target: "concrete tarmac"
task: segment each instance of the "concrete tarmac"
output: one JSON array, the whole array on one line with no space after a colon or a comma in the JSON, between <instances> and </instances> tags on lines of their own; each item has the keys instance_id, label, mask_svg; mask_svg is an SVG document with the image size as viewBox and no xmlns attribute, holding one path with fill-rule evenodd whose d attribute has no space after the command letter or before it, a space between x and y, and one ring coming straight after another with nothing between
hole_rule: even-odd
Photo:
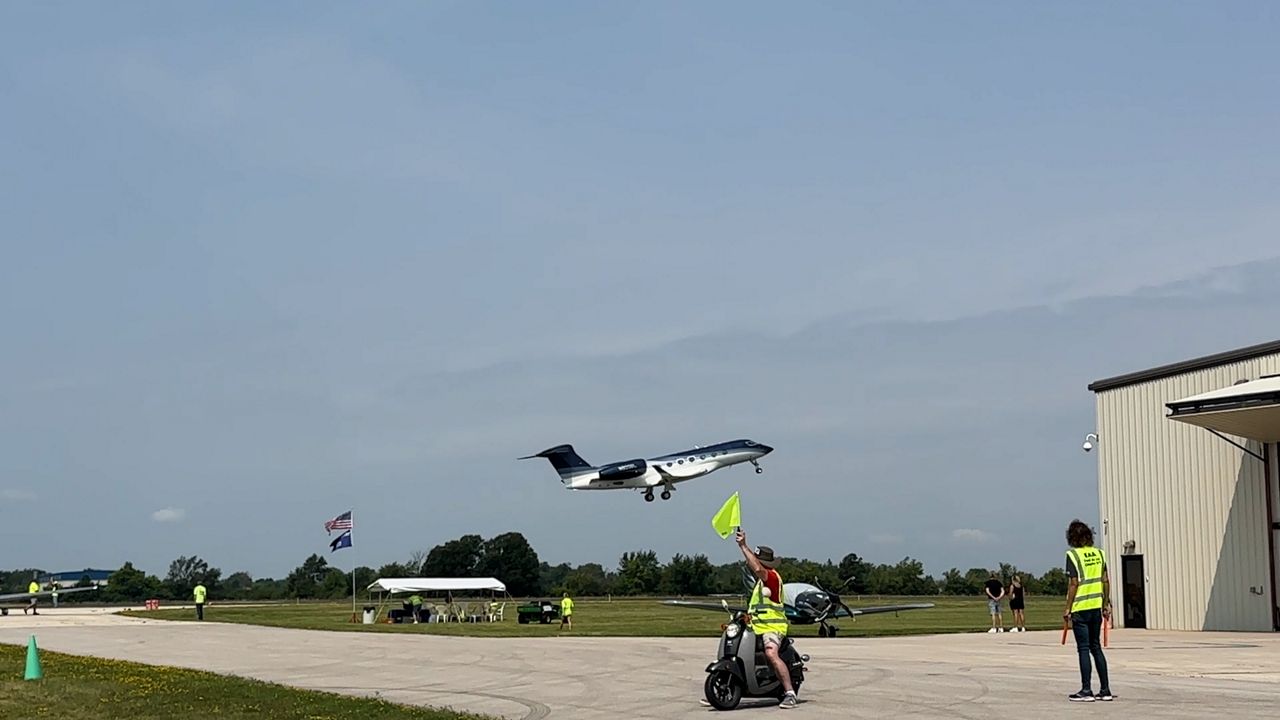
<instances>
[{"instance_id":1,"label":"concrete tarmac","mask_svg":"<svg viewBox=\"0 0 1280 720\"><path fill-rule=\"evenodd\" d=\"M24 645L33 633L42 649L207 670L307 688L530 720L538 718L713 718L718 713L699 705L706 666L714 657L715 639L557 637L553 626L545 638L494 639L405 634L306 631L217 623L166 622L120 617L108 611L65 608L43 610L38 618L12 612L0 620L0 642ZM799 707L790 713L809 718L954 718L985 720L995 717L1052 718L1131 715L1145 718L1274 717L1280 708L1280 634L1172 632L1113 629L1107 654L1116 702L1069 703L1065 696L1079 688L1078 664L1072 638L1062 647L1059 632L987 633L875 639L802 639L797 646L811 657ZM775 701L745 701L736 718L779 713Z\"/></svg>"}]
</instances>

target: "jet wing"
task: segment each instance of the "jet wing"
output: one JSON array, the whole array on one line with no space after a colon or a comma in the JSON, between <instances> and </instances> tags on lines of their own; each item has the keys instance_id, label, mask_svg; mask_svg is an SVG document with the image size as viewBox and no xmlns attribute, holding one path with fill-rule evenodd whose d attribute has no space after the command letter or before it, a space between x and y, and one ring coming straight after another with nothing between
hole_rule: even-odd
<instances>
[{"instance_id":1,"label":"jet wing","mask_svg":"<svg viewBox=\"0 0 1280 720\"><path fill-rule=\"evenodd\" d=\"M0 595L0 602L15 600L23 600L35 597L52 596L53 590L46 590L35 593L31 593L25 592ZM61 589L57 590L59 595L63 595L76 592L80 592L100 589L95 585L91 587L76 587Z\"/></svg>"},{"instance_id":2,"label":"jet wing","mask_svg":"<svg viewBox=\"0 0 1280 720\"><path fill-rule=\"evenodd\" d=\"M669 469L656 464L652 466L658 471L658 473L666 479L673 481L679 481L691 479L705 475L712 471L712 468L706 466L689 470L682 468L673 468Z\"/></svg>"},{"instance_id":3,"label":"jet wing","mask_svg":"<svg viewBox=\"0 0 1280 720\"><path fill-rule=\"evenodd\" d=\"M936 606L932 603L917 603L909 604L855 608L849 608L847 612L845 607L840 607L832 617L851 617L863 615L885 613L921 609L928 609Z\"/></svg>"}]
</instances>

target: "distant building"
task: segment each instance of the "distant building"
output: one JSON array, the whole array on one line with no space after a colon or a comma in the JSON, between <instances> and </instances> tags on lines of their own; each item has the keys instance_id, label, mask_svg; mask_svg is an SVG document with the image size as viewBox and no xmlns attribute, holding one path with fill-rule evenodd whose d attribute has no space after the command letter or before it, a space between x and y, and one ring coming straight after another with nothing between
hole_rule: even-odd
<instances>
[{"instance_id":1,"label":"distant building","mask_svg":"<svg viewBox=\"0 0 1280 720\"><path fill-rule=\"evenodd\" d=\"M47 586L55 580L64 588L74 586L86 577L92 582L102 585L107 585L110 575L115 571L94 569L83 569L85 570L63 572L46 574L38 577L37 582L43 586Z\"/></svg>"},{"instance_id":2,"label":"distant building","mask_svg":"<svg viewBox=\"0 0 1280 720\"><path fill-rule=\"evenodd\" d=\"M1276 341L1101 380L1088 386L1096 395L1096 437L1084 447L1097 453L1101 526L1095 536L1108 558L1116 626L1177 630L1280 631L1277 579L1280 569L1277 547L1280 542L1280 341Z\"/></svg>"}]
</instances>

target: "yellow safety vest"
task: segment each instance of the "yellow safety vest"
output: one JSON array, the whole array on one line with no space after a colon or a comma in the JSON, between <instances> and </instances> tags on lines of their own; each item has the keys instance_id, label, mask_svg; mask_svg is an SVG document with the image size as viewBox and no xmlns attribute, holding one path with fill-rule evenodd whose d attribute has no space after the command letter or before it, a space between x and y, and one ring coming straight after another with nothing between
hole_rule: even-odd
<instances>
[{"instance_id":1,"label":"yellow safety vest","mask_svg":"<svg viewBox=\"0 0 1280 720\"><path fill-rule=\"evenodd\" d=\"M1078 583L1075 597L1071 608L1071 612L1101 609L1104 603L1104 596L1102 579L1105 561L1102 550L1094 547L1081 547L1067 550L1067 556L1077 569Z\"/></svg>"},{"instance_id":2,"label":"yellow safety vest","mask_svg":"<svg viewBox=\"0 0 1280 720\"><path fill-rule=\"evenodd\" d=\"M201 604L205 603L207 589L202 585L197 585L194 589L194 599L197 604Z\"/></svg>"},{"instance_id":3,"label":"yellow safety vest","mask_svg":"<svg viewBox=\"0 0 1280 720\"><path fill-rule=\"evenodd\" d=\"M758 580L755 584L749 606L749 612L752 616L751 629L758 635L771 632L786 636L788 629L788 620L785 614L785 606L782 598L773 599L765 597L764 592L765 587L762 581ZM782 580L779 574L779 587L781 595Z\"/></svg>"},{"instance_id":4,"label":"yellow safety vest","mask_svg":"<svg viewBox=\"0 0 1280 720\"><path fill-rule=\"evenodd\" d=\"M37 593L41 590L37 582L33 582L29 584L28 593Z\"/></svg>"},{"instance_id":5,"label":"yellow safety vest","mask_svg":"<svg viewBox=\"0 0 1280 720\"><path fill-rule=\"evenodd\" d=\"M563 598L561 602L561 611L562 615L567 615L572 614L574 605L573 601L569 598Z\"/></svg>"}]
</instances>

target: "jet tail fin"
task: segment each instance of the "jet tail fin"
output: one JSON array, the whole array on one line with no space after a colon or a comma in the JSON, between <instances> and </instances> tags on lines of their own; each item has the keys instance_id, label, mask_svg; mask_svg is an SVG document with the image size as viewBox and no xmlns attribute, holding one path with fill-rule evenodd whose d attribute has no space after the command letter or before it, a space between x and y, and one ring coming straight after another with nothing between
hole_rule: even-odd
<instances>
[{"instance_id":1,"label":"jet tail fin","mask_svg":"<svg viewBox=\"0 0 1280 720\"><path fill-rule=\"evenodd\" d=\"M548 459L561 478L563 483L569 478L584 471L596 469L578 455L571 445L566 444L550 448L534 455L518 458L522 460L541 457Z\"/></svg>"}]
</instances>

